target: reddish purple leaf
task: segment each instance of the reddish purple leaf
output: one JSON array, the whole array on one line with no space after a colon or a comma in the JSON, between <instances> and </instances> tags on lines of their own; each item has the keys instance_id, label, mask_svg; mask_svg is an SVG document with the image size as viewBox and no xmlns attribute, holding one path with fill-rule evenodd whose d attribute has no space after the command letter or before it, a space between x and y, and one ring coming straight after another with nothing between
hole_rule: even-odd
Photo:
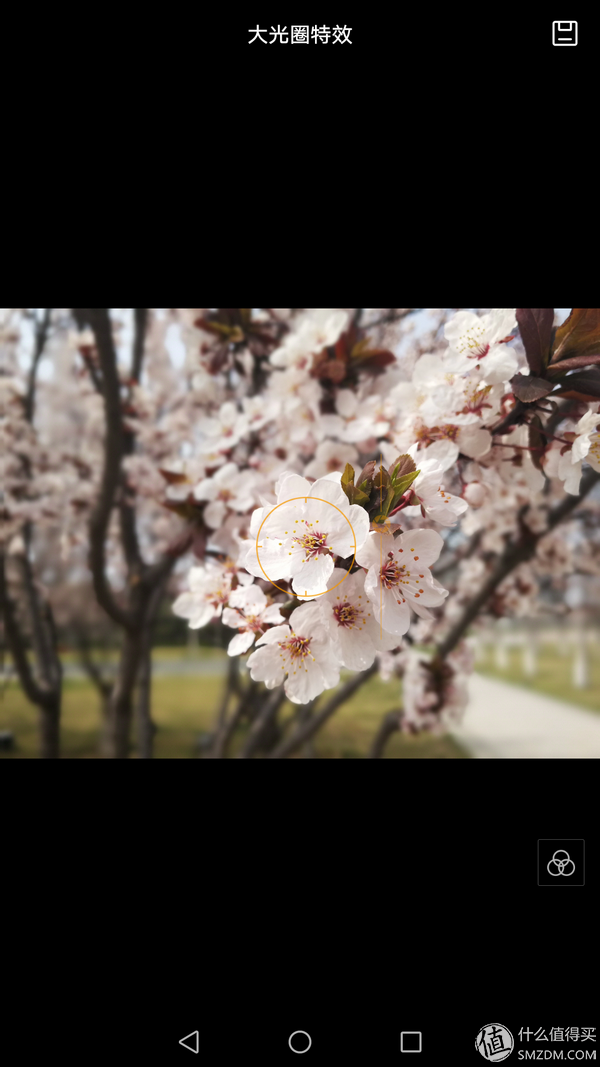
<instances>
[{"instance_id":1,"label":"reddish purple leaf","mask_svg":"<svg viewBox=\"0 0 600 1067\"><path fill-rule=\"evenodd\" d=\"M545 380L531 375L524 375L519 372L511 380L511 385L514 395L520 400L525 403L531 403L544 397L551 393L554 387L554 383Z\"/></svg>"},{"instance_id":2,"label":"reddish purple leaf","mask_svg":"<svg viewBox=\"0 0 600 1067\"><path fill-rule=\"evenodd\" d=\"M533 375L540 375L548 364L551 339L554 320L554 308L546 309L516 309L516 316L530 369Z\"/></svg>"},{"instance_id":3,"label":"reddish purple leaf","mask_svg":"<svg viewBox=\"0 0 600 1067\"><path fill-rule=\"evenodd\" d=\"M581 356L598 352L598 347L600 343L600 309L573 309L565 322L557 328L554 340L552 359L552 364L574 357Z\"/></svg>"},{"instance_id":4,"label":"reddish purple leaf","mask_svg":"<svg viewBox=\"0 0 600 1067\"><path fill-rule=\"evenodd\" d=\"M556 395L566 396L571 398L576 399L597 401L600 397L600 368L591 368L590 370L577 372L566 377L560 384L560 390Z\"/></svg>"}]
</instances>

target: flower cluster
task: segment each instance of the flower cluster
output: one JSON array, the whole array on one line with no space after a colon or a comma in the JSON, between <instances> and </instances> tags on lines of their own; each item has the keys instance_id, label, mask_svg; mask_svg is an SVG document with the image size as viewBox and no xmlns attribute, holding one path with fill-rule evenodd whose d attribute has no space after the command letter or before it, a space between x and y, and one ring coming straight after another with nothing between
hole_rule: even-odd
<instances>
[{"instance_id":1,"label":"flower cluster","mask_svg":"<svg viewBox=\"0 0 600 1067\"><path fill-rule=\"evenodd\" d=\"M368 329L358 327L350 309L268 310L259 313L221 309L191 317L186 340L201 351L195 374L206 397L193 459L202 465L201 477L186 479L187 500L205 534L204 546L220 555L218 564L206 560L192 571L189 591L177 600L175 610L203 626L211 611L239 633L229 643L230 656L252 651L247 662L252 678L272 688L282 684L290 701L303 704L337 683L340 670L366 670L378 657L383 673L403 657L408 722L442 721L442 709L459 714L470 662L466 655L439 668L431 646L429 653L435 676L402 645L414 615L422 621L424 639L430 642L458 615L485 577L488 566L480 555L459 559L451 577L452 596L431 572L442 556L470 538L492 559L515 533L516 515L526 510L530 530L540 531L562 488L577 494L584 462L600 471L600 415L592 397L576 408L577 420L555 422L553 432L543 434L542 403L551 391L552 364L558 353L573 354L556 328L536 364L528 322L516 308L441 315L444 336L429 336L430 349L408 362L370 340ZM551 560L572 558L568 552L542 549L538 563L523 566L489 601L489 612L518 614L530 610ZM549 378L530 408L520 401L529 370ZM215 588L215 568L227 569L228 579ZM229 390L215 368L229 376ZM423 701L435 712L422 716Z\"/></svg>"},{"instance_id":2,"label":"flower cluster","mask_svg":"<svg viewBox=\"0 0 600 1067\"><path fill-rule=\"evenodd\" d=\"M461 641L480 618L568 611L575 591L572 575L598 575L600 556L599 498L593 487L600 472L600 309L572 309L565 319L552 309L0 309L0 436L3 452L2 544L14 599L34 634L45 597L23 593L55 583L93 585L101 608L118 625L149 627L166 589L176 614L197 631L217 620L230 657L242 657L252 680L280 690L266 706L269 712L281 697L303 705L337 684L341 672L378 671L383 679L404 675L404 726L430 729L461 713L470 660ZM251 701L260 691L235 684Z\"/></svg>"}]
</instances>

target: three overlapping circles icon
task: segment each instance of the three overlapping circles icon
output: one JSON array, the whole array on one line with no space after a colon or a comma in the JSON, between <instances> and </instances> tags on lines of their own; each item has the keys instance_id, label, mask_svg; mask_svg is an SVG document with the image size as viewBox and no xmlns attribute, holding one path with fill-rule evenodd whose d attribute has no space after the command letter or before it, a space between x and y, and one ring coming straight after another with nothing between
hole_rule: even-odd
<instances>
[{"instance_id":1,"label":"three overlapping circles icon","mask_svg":"<svg viewBox=\"0 0 600 1067\"><path fill-rule=\"evenodd\" d=\"M575 870L575 864L571 859L567 850L555 850L553 857L547 865L548 872L553 876L557 877L562 875L569 876L573 874Z\"/></svg>"}]
</instances>

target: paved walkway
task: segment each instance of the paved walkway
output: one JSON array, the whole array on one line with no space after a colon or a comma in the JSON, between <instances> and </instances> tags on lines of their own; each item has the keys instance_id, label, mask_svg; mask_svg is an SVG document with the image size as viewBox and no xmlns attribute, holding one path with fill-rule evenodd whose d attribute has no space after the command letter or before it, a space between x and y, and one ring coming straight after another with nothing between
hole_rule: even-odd
<instances>
[{"instance_id":1,"label":"paved walkway","mask_svg":"<svg viewBox=\"0 0 600 1067\"><path fill-rule=\"evenodd\" d=\"M475 758L600 758L600 714L594 714L558 700L511 685L474 674L470 681L471 699L462 725L451 733Z\"/></svg>"},{"instance_id":2,"label":"paved walkway","mask_svg":"<svg viewBox=\"0 0 600 1067\"><path fill-rule=\"evenodd\" d=\"M225 662L206 660L154 660L153 667L153 677L208 675L224 677L225 669ZM64 668L64 679L83 680L88 678L87 672L77 664L67 664ZM16 675L13 669L5 665L4 674L0 674L0 684L16 680ZM101 669L109 680L111 675L104 662Z\"/></svg>"}]
</instances>

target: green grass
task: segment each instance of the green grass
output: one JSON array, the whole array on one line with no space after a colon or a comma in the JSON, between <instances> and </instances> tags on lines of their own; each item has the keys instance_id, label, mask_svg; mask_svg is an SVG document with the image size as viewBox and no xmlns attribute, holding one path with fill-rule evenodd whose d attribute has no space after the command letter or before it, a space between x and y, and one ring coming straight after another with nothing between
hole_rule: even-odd
<instances>
[{"instance_id":1,"label":"green grass","mask_svg":"<svg viewBox=\"0 0 600 1067\"><path fill-rule=\"evenodd\" d=\"M153 661L162 663L171 661L192 660L220 660L224 663L227 657L226 651L221 649L201 646L195 643L189 646L161 646L153 649ZM118 659L119 653L117 649L93 651L93 656L101 665L116 664ZM63 666L79 666L81 661L78 653L70 650L65 650L60 652Z\"/></svg>"},{"instance_id":2,"label":"green grass","mask_svg":"<svg viewBox=\"0 0 600 1067\"><path fill-rule=\"evenodd\" d=\"M507 649L508 666L506 670L498 669L495 664L495 657L491 648L486 648L484 658L475 665L478 672L488 677L493 678L553 697L595 712L600 712L600 657L594 648L589 649L588 656L590 671L590 685L582 689L573 686L571 679L572 651L566 647L565 654L559 653L555 647L542 645L538 654L538 672L534 678L528 679L523 670L521 649Z\"/></svg>"},{"instance_id":3,"label":"green grass","mask_svg":"<svg viewBox=\"0 0 600 1067\"><path fill-rule=\"evenodd\" d=\"M222 688L222 679L218 675L157 677L153 682L153 718L158 728L155 743L155 758L193 758L197 755L196 740L199 733L211 731ZM352 700L340 708L315 739L316 758L364 758L385 713L399 704L399 682L385 683L376 678L370 680ZM61 738L63 758L98 758L100 730L100 712L96 692L88 681L66 680L64 686ZM0 752L0 758L38 758L37 710L27 701L19 687L10 683L0 704L0 730L13 730L18 748L14 753ZM451 737L407 737L396 734L389 740L384 758L469 758ZM297 709L286 701L281 713L284 720L294 715ZM240 730L230 751L233 755L243 742L244 733Z\"/></svg>"}]
</instances>

